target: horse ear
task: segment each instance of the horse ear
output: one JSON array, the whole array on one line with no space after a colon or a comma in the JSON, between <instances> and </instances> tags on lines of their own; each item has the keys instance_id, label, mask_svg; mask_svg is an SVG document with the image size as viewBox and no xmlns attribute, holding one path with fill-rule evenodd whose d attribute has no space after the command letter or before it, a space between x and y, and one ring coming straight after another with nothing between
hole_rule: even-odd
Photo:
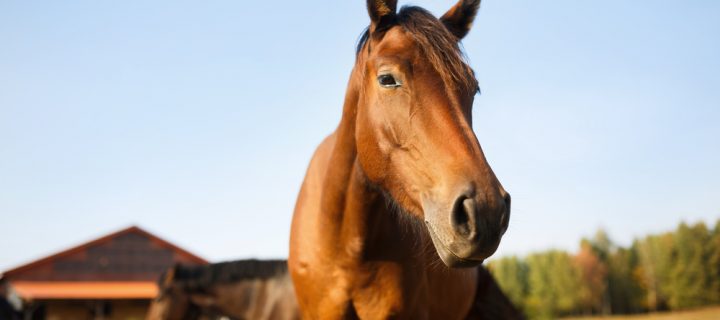
<instances>
[{"instance_id":1,"label":"horse ear","mask_svg":"<svg viewBox=\"0 0 720 320\"><path fill-rule=\"evenodd\" d=\"M367 0L367 7L369 15L371 19L371 31L375 30L379 27L387 23L392 20L395 15L397 7L397 0Z\"/></svg>"},{"instance_id":2,"label":"horse ear","mask_svg":"<svg viewBox=\"0 0 720 320\"><path fill-rule=\"evenodd\" d=\"M163 288L167 288L171 286L173 281L174 281L175 275L179 266L179 265L176 264L165 272L162 279L162 284Z\"/></svg>"},{"instance_id":3,"label":"horse ear","mask_svg":"<svg viewBox=\"0 0 720 320\"><path fill-rule=\"evenodd\" d=\"M443 15L440 19L449 31L459 39L463 38L468 34L479 8L481 0L461 0L456 4L447 12Z\"/></svg>"}]
</instances>

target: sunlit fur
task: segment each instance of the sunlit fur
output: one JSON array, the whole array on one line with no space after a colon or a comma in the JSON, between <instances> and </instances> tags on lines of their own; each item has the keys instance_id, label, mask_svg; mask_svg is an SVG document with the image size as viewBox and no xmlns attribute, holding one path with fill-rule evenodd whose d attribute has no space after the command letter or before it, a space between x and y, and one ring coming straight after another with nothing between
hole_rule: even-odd
<instances>
[{"instance_id":1,"label":"sunlit fur","mask_svg":"<svg viewBox=\"0 0 720 320\"><path fill-rule=\"evenodd\" d=\"M504 232L509 214L509 197L490 168L472 128L471 109L478 86L472 71L465 60L458 41L468 30L480 2L461 0L440 20L419 7L405 7L395 14L396 0L367 0L371 23L358 44L356 61L348 83L341 120L336 130L321 143L311 160L297 200L290 234L289 268L304 319L341 319L352 318L375 319L462 319L471 315L479 279L477 266L495 251ZM392 87L382 84L387 77L392 77Z\"/></svg>"}]
</instances>

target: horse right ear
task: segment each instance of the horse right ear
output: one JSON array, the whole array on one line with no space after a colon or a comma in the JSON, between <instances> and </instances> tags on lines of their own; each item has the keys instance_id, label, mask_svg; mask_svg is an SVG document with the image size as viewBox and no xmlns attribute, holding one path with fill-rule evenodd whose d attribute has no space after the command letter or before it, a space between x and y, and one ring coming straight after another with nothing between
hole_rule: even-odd
<instances>
[{"instance_id":1,"label":"horse right ear","mask_svg":"<svg viewBox=\"0 0 720 320\"><path fill-rule=\"evenodd\" d=\"M177 270L179 266L180 265L176 264L175 265L166 271L163 277L162 282L163 288L167 288L171 286L176 274Z\"/></svg>"},{"instance_id":2,"label":"horse right ear","mask_svg":"<svg viewBox=\"0 0 720 320\"><path fill-rule=\"evenodd\" d=\"M481 0L460 0L447 12L440 18L441 22L445 25L448 30L459 39L461 39L467 35L477 14Z\"/></svg>"},{"instance_id":3,"label":"horse right ear","mask_svg":"<svg viewBox=\"0 0 720 320\"><path fill-rule=\"evenodd\" d=\"M372 32L378 29L382 29L382 27L390 23L394 19L397 7L397 0L367 0L367 7L368 11L371 21L370 31Z\"/></svg>"}]
</instances>

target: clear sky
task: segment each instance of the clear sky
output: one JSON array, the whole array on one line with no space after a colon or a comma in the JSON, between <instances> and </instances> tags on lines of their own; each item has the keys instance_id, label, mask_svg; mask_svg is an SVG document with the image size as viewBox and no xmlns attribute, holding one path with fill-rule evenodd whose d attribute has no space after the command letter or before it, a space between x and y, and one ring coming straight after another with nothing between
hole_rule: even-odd
<instances>
[{"instance_id":1,"label":"clear sky","mask_svg":"<svg viewBox=\"0 0 720 320\"><path fill-rule=\"evenodd\" d=\"M134 224L211 260L286 256L289 224L297 192L313 149L338 123L345 86L354 60L354 44L368 21L364 1L4 1L0 2L0 271ZM474 106L475 129L492 167L513 198L512 222L498 253L505 255L550 248L574 249L580 238L603 226L618 243L629 244L633 237L674 228L679 221L715 221L720 215L720 1L666 1L484 0L476 24L463 44L483 88ZM413 1L441 15L454 1Z\"/></svg>"}]
</instances>

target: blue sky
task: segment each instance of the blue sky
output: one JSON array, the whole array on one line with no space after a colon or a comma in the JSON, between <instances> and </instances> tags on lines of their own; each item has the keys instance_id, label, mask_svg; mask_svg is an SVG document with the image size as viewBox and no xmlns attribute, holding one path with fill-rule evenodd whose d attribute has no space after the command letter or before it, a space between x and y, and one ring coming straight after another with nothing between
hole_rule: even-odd
<instances>
[{"instance_id":1,"label":"blue sky","mask_svg":"<svg viewBox=\"0 0 720 320\"><path fill-rule=\"evenodd\" d=\"M210 260L285 256L292 208L308 161L316 145L337 125L356 40L368 21L363 1L229 1L15 2L0 2L0 271L135 223ZM513 198L513 217L498 254L505 255L550 248L574 249L580 238L603 226L620 244L628 244L633 237L674 228L677 222L720 219L720 19L720 1L545 1L485 0L464 46L484 92L475 100L474 127L492 167ZM451 6L453 1L414 1L439 15Z\"/></svg>"}]
</instances>

